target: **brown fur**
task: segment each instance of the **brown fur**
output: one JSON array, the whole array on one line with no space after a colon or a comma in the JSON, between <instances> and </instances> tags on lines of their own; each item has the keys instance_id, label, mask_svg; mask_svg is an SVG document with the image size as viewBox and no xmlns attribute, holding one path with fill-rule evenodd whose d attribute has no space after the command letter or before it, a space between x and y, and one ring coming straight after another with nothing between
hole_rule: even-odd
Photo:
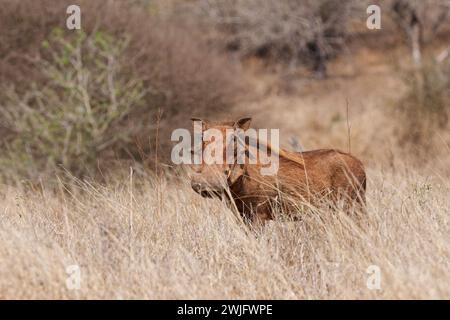
<instances>
[{"instance_id":1,"label":"brown fur","mask_svg":"<svg viewBox=\"0 0 450 320\"><path fill-rule=\"evenodd\" d=\"M323 200L331 200L335 202L341 199L345 201L346 205L363 204L365 200L366 177L363 165L358 159L351 155L337 150L325 149L296 153L279 149L279 168L277 174L273 176L263 176L260 172L262 164L226 165L207 165L203 163L195 167L191 182L194 190L205 196L227 194L223 192L228 189L232 200L243 217L251 221L264 221L273 218L274 207L281 207L281 211L288 213L294 210L302 204L320 205ZM224 133L227 128L241 128L245 130L249 127L250 117L233 122L213 123L203 122L203 131L212 128L220 130ZM269 144L268 149L272 149Z\"/></svg>"}]
</instances>

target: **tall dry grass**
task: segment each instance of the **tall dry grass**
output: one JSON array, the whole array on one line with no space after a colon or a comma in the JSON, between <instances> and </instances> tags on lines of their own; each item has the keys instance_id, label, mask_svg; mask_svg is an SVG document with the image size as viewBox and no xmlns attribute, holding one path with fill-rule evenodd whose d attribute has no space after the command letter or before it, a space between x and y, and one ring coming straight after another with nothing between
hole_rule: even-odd
<instances>
[{"instance_id":1,"label":"tall dry grass","mask_svg":"<svg viewBox=\"0 0 450 320\"><path fill-rule=\"evenodd\" d=\"M257 233L249 231L221 201L202 198L193 192L184 179L143 176L116 178L103 185L73 180L57 191L1 186L0 191L0 298L100 298L185 298L230 299L237 298L260 299L315 299L450 298L450 281L448 274L450 259L449 178L436 175L425 176L403 166L395 171L384 169L369 170L367 215L359 223L340 212L334 213L324 210L313 210L302 213L304 220L295 222L273 221ZM81 267L81 286L79 290L68 290L66 267L75 264ZM370 290L366 284L369 277L367 270L370 265L379 266L381 273L381 290Z\"/></svg>"}]
</instances>

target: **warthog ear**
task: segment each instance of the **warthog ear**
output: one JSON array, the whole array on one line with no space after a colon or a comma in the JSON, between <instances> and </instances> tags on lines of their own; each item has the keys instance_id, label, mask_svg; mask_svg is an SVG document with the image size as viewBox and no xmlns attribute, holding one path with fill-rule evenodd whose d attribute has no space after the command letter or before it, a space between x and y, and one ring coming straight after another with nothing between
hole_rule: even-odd
<instances>
[{"instance_id":1,"label":"warthog ear","mask_svg":"<svg viewBox=\"0 0 450 320\"><path fill-rule=\"evenodd\" d=\"M233 168L228 176L228 182L229 186L233 185L245 172L244 168L245 169L243 164L241 164Z\"/></svg>"},{"instance_id":2,"label":"warthog ear","mask_svg":"<svg viewBox=\"0 0 450 320\"><path fill-rule=\"evenodd\" d=\"M249 129L252 118L250 117L243 117L245 118L241 118L235 122L234 127L243 129L244 130L245 130Z\"/></svg>"},{"instance_id":3,"label":"warthog ear","mask_svg":"<svg viewBox=\"0 0 450 320\"><path fill-rule=\"evenodd\" d=\"M206 121L205 121L202 119L193 117L192 116L191 121L193 121L193 123L197 122L201 122L202 126L202 129L205 130L206 130Z\"/></svg>"}]
</instances>

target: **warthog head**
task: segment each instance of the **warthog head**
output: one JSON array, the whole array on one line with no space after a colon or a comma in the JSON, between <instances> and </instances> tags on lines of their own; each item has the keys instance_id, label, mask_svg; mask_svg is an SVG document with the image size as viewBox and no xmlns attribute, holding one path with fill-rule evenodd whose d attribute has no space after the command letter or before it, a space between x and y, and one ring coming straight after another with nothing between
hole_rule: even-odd
<instances>
[{"instance_id":1,"label":"warthog head","mask_svg":"<svg viewBox=\"0 0 450 320\"><path fill-rule=\"evenodd\" d=\"M220 122L206 122L200 119L192 118L193 121L201 121L202 125L202 159L200 163L192 165L191 184L193 190L205 197L220 196L243 175L245 171L245 164L237 164L236 156L237 150L237 146L227 133L227 131L239 129L246 130L250 127L251 118L242 118L236 121ZM227 161L227 148L233 148L231 152L234 153L234 162ZM205 150L216 148L217 144L223 151L221 155L216 155L215 152L205 152ZM214 141L218 135L222 141ZM206 135L212 138L203 139ZM193 150L192 153L198 153L198 150Z\"/></svg>"}]
</instances>

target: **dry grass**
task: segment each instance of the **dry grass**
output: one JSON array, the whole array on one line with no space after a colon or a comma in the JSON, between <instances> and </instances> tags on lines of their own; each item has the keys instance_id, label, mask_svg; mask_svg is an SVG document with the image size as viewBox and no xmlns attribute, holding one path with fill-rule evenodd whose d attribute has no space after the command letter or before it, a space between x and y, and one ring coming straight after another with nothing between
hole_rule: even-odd
<instances>
[{"instance_id":1,"label":"dry grass","mask_svg":"<svg viewBox=\"0 0 450 320\"><path fill-rule=\"evenodd\" d=\"M70 184L71 191L27 190L2 186L0 202L0 298L194 298L302 299L309 298L331 299L340 298L450 298L450 283L448 275L450 261L449 178L435 175L424 176L403 167L395 171L369 169L368 204L367 216L358 224L344 214L315 210L305 213L303 221L295 222L271 221L260 234L249 233L221 201L202 199L181 179L149 177L119 178L104 185L76 182ZM81 269L81 289L69 291L66 286L66 266L78 263ZM381 290L369 290L365 284L369 275L365 272L371 264L381 268Z\"/></svg>"}]
</instances>

